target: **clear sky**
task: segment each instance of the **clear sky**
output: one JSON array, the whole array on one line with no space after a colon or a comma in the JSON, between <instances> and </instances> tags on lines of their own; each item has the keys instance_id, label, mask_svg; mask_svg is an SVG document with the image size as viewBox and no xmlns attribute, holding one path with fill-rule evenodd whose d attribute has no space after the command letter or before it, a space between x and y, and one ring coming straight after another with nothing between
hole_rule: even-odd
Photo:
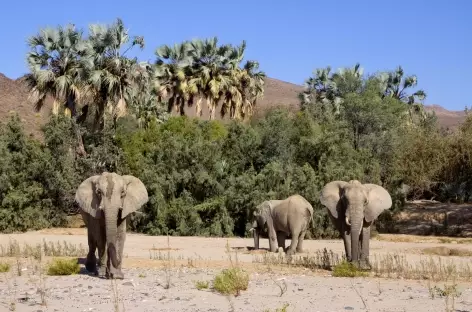
<instances>
[{"instance_id":1,"label":"clear sky","mask_svg":"<svg viewBox=\"0 0 472 312\"><path fill-rule=\"evenodd\" d=\"M63 25L70 22L84 28L90 23L112 23L116 17L121 17L132 35L144 35L146 42L145 50L136 54L142 60L155 61L154 51L160 44L171 44L188 39L218 36L221 43L239 44L244 38L247 42L246 58L259 60L262 69L271 77L302 85L315 68L330 66L335 69L360 62L366 73L391 69L401 64L407 74L417 74L420 87L429 94L424 104L438 104L448 109L461 110L466 106L472 106L472 21L472 0L413 0L409 1L351 0L294 0L290 1L248 0L231 1L217 0L144 1L100 0L62 1L58 0L38 1L14 0L4 5L0 24L2 44L0 63L0 72L11 78L17 78L27 72L25 57L27 52L26 38L38 32L41 27Z\"/></svg>"}]
</instances>

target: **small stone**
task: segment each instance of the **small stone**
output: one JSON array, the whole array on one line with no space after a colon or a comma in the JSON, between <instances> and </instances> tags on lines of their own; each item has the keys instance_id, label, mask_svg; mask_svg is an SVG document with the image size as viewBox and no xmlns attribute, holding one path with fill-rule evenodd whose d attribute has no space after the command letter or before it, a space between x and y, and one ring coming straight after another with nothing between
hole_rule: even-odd
<instances>
[{"instance_id":1,"label":"small stone","mask_svg":"<svg viewBox=\"0 0 472 312\"><path fill-rule=\"evenodd\" d=\"M298 291L303 291L305 289L301 288L298 288Z\"/></svg>"},{"instance_id":2,"label":"small stone","mask_svg":"<svg viewBox=\"0 0 472 312\"><path fill-rule=\"evenodd\" d=\"M92 289L93 287L92 286L88 286L88 289Z\"/></svg>"},{"instance_id":3,"label":"small stone","mask_svg":"<svg viewBox=\"0 0 472 312\"><path fill-rule=\"evenodd\" d=\"M121 285L129 286L131 286L135 287L135 284L131 281L127 281L129 282L125 282Z\"/></svg>"},{"instance_id":4,"label":"small stone","mask_svg":"<svg viewBox=\"0 0 472 312\"><path fill-rule=\"evenodd\" d=\"M354 308L349 306L344 307L345 310L354 310Z\"/></svg>"},{"instance_id":5,"label":"small stone","mask_svg":"<svg viewBox=\"0 0 472 312\"><path fill-rule=\"evenodd\" d=\"M175 300L180 300L180 297L176 297Z\"/></svg>"}]
</instances>

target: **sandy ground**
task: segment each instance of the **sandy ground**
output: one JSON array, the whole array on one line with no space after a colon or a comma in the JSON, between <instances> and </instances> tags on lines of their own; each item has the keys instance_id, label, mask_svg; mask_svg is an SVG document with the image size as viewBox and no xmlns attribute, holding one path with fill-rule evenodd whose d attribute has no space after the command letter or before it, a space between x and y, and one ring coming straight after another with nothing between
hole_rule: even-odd
<instances>
[{"instance_id":1,"label":"sandy ground","mask_svg":"<svg viewBox=\"0 0 472 312\"><path fill-rule=\"evenodd\" d=\"M245 251L254 244L251 239L231 238L169 237L171 250L167 251L167 237L157 237L134 234L127 234L123 267L125 279L116 281L116 288L120 298L120 311L231 311L231 304L235 311L274 311L287 303L287 311L446 311L445 298L431 298L428 286L445 285L422 281L375 278L342 278L332 277L329 271L312 271L305 268L272 267L272 273L268 273L266 265L253 262L261 254ZM23 270L21 277L16 274L16 263L11 273L0 273L0 311L8 311L13 302L15 311L114 311L112 281L88 275L81 263L81 274L61 277L46 276L44 281L46 306L41 305L41 283L26 259L19 264ZM444 239L396 235L384 235L379 239L371 239L371 258L389 253L400 253L405 255L410 263L429 257L420 253L425 248L443 246L460 249L466 252L472 252L471 240L449 239L444 243ZM250 273L249 287L237 297L228 298L211 290L197 290L194 281L211 281L221 269L230 265L226 248L226 243L233 250L231 254L233 261L237 257L240 265ZM41 243L44 239L48 241L87 245L85 229L52 229L42 231L0 236L0 246L7 246L11 240L31 244ZM343 250L342 240L306 240L304 247L307 255L324 248L340 254ZM458 288L461 294L455 301L455 311L472 311L472 283L460 282ZM449 256L440 258L457 265L471 263L472 257L455 257ZM170 263L161 259L169 254L172 260L169 269L162 268ZM278 284L287 284L287 291L281 296ZM268 248L267 238L261 241L261 248ZM166 289L167 280L172 284Z\"/></svg>"}]
</instances>

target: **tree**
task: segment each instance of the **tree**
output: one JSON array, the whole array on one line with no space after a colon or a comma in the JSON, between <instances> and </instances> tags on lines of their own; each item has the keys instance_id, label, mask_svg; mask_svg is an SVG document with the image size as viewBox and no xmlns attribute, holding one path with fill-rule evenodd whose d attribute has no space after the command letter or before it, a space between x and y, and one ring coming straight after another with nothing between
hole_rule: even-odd
<instances>
[{"instance_id":1,"label":"tree","mask_svg":"<svg viewBox=\"0 0 472 312\"><path fill-rule=\"evenodd\" d=\"M78 103L85 94L86 90L85 80L86 76L86 66L82 58L86 52L86 44L82 37L82 31L75 29L74 25L67 25L66 27L48 28L42 29L39 34L33 36L28 39L28 44L31 50L27 56L27 61L30 71L26 76L26 81L30 89L30 97L35 105L35 109L38 111L43 107L47 96L51 96L53 100L53 107L52 111L54 115L59 114L60 108L64 107L64 113L71 116L75 120L77 120L77 107ZM76 132L79 139L77 153L81 155L86 155L79 129Z\"/></svg>"},{"instance_id":2,"label":"tree","mask_svg":"<svg viewBox=\"0 0 472 312\"><path fill-rule=\"evenodd\" d=\"M426 119L426 114L422 103L417 103L417 101L422 101L427 97L426 93L422 90L418 90L410 95L407 91L417 86L417 75L404 76L404 71L402 67L398 66L395 70L390 72L381 74L381 77L383 77L385 88L384 96L392 97L406 103L410 106L409 113L411 122L413 119L413 113L416 113L420 115L422 120Z\"/></svg>"},{"instance_id":3,"label":"tree","mask_svg":"<svg viewBox=\"0 0 472 312\"><path fill-rule=\"evenodd\" d=\"M133 80L136 72L140 70L139 65L136 58L130 59L126 57L126 53L135 46L139 46L142 50L145 44L143 36L135 36L130 44L123 52L121 51L129 41L129 37L128 30L125 28L122 20L118 18L112 25L108 25L93 24L89 26L89 36L87 42L87 52L85 56L88 71L89 73L88 80L92 95L90 102L96 103L94 128L103 129L105 120L105 108L112 117L115 124L117 118L126 115L127 106L126 95L135 94L132 90L136 85Z\"/></svg>"}]
</instances>

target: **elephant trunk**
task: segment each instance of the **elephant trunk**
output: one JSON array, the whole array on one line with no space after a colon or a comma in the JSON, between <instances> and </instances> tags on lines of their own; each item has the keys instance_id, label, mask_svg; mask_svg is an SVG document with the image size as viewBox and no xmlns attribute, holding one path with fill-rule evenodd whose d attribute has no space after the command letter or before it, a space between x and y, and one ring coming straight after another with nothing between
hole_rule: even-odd
<instances>
[{"instance_id":1,"label":"elephant trunk","mask_svg":"<svg viewBox=\"0 0 472 312\"><path fill-rule=\"evenodd\" d=\"M260 230L257 224L257 222L254 222L253 227L253 231L254 245L254 249L257 250L259 249L259 242L260 234Z\"/></svg>"},{"instance_id":2,"label":"elephant trunk","mask_svg":"<svg viewBox=\"0 0 472 312\"><path fill-rule=\"evenodd\" d=\"M114 268L118 267L118 262L116 246L117 232L117 225L118 209L108 209L105 211L106 233L106 240L108 256Z\"/></svg>"},{"instance_id":3,"label":"elephant trunk","mask_svg":"<svg viewBox=\"0 0 472 312\"><path fill-rule=\"evenodd\" d=\"M359 241L361 230L362 230L363 220L362 210L360 208L359 211L351 214L350 222L351 224L351 258L353 262L357 262L360 259Z\"/></svg>"}]
</instances>

